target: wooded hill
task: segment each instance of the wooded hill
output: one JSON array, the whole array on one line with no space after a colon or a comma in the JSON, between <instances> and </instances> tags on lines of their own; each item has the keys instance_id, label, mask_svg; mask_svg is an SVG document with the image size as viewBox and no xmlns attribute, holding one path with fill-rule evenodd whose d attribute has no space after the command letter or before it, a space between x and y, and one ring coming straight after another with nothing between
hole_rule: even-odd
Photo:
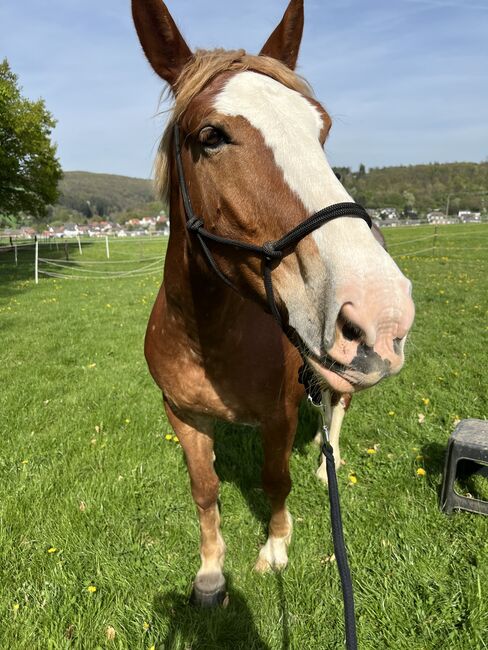
<instances>
[{"instance_id":1,"label":"wooded hill","mask_svg":"<svg viewBox=\"0 0 488 650\"><path fill-rule=\"evenodd\" d=\"M356 173L347 168L336 169L342 175L342 181L355 200L369 208L393 207L399 210L412 209L422 214L437 208L445 209L449 196L450 213L454 214L460 209L467 209L481 211L488 205L488 162L482 163L438 163L419 165L378 168L372 168L366 172L363 165Z\"/></svg>"},{"instance_id":2,"label":"wooded hill","mask_svg":"<svg viewBox=\"0 0 488 650\"><path fill-rule=\"evenodd\" d=\"M451 214L461 209L482 210L488 205L488 162L480 163L451 163L374 168L367 171L362 164L357 172L345 167L336 169L341 175L341 180L356 201L370 208L393 207L399 210L412 209L422 214L436 208L444 209L449 195ZM58 217L69 212L88 218L99 217L116 219L121 222L126 218L152 211L156 213L163 207L156 199L151 181L123 176L82 172L66 172L60 184L61 195L55 210Z\"/></svg>"},{"instance_id":3,"label":"wooded hill","mask_svg":"<svg viewBox=\"0 0 488 650\"><path fill-rule=\"evenodd\" d=\"M97 216L104 217L136 208L148 203L152 203L156 201L153 185L150 180L107 174L73 171L75 172L65 172L59 186L60 194L57 205L71 211L75 211L87 217Z\"/></svg>"}]
</instances>

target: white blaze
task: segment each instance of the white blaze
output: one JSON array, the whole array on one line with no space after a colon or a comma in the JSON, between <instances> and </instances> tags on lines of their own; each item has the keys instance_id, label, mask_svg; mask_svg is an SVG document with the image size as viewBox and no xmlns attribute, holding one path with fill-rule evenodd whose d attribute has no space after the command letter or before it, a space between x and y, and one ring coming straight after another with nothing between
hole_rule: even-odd
<instances>
[{"instance_id":1,"label":"white blaze","mask_svg":"<svg viewBox=\"0 0 488 650\"><path fill-rule=\"evenodd\" d=\"M271 150L288 186L298 196L309 215L332 204L353 201L335 175L328 162L319 139L320 133L324 125L319 110L301 94L266 76L252 71L244 71L231 77L214 101L214 108L220 113L231 116L242 116L255 128L259 130L266 144ZM341 218L323 225L312 233L320 258L306 261L311 272L300 288L296 281L279 286L280 292L288 307L290 322L316 352L323 336L330 345L337 311L346 299L347 288L361 281L365 291L376 279L390 286L401 278L402 274L391 258L376 241L364 220L355 218ZM324 280L328 286L324 290Z\"/></svg>"},{"instance_id":2,"label":"white blaze","mask_svg":"<svg viewBox=\"0 0 488 650\"><path fill-rule=\"evenodd\" d=\"M290 89L273 79L255 72L246 71L232 76L224 88L216 98L214 106L217 111L230 116L242 116L260 131L267 145L273 152L276 163L281 169L288 185L299 197L310 214L335 203L352 200L335 175L327 161L319 141L320 132L324 126L319 110L299 93Z\"/></svg>"}]
</instances>

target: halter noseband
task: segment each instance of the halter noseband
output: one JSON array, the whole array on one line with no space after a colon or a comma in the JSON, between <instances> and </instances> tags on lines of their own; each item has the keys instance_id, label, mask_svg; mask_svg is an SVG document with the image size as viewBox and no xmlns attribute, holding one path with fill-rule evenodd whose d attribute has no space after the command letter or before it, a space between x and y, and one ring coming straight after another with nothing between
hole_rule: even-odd
<instances>
[{"instance_id":1,"label":"halter noseband","mask_svg":"<svg viewBox=\"0 0 488 650\"><path fill-rule=\"evenodd\" d=\"M175 123L174 128L174 143L179 185L186 217L186 226L188 231L196 235L209 265L225 284L237 291L237 289L225 274L221 271L211 253L206 241L213 241L219 244L228 245L256 254L263 258L263 281L270 311L282 329L286 332L275 300L272 279L272 269L278 265L284 256L286 250L293 248L306 236L325 223L340 217L351 217L363 219L371 229L372 222L364 207L356 203L346 202L335 204L322 209L313 214L278 240L266 242L261 246L223 237L210 232L204 228L204 221L194 214L185 178L181 156L180 136L179 127Z\"/></svg>"}]
</instances>

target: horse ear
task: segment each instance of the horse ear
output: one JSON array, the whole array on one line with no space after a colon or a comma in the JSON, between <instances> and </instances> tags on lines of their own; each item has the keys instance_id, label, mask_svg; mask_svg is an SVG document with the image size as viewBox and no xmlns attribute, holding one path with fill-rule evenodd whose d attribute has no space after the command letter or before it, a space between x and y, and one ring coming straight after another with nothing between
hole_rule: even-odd
<instances>
[{"instance_id":1,"label":"horse ear","mask_svg":"<svg viewBox=\"0 0 488 650\"><path fill-rule=\"evenodd\" d=\"M174 87L183 67L193 55L179 31L165 4L160 0L132 0L132 15L141 45L150 64L158 75Z\"/></svg>"},{"instance_id":2,"label":"horse ear","mask_svg":"<svg viewBox=\"0 0 488 650\"><path fill-rule=\"evenodd\" d=\"M301 40L303 31L304 17L303 0L291 0L286 10L280 23L275 29L261 50L260 55L268 56L279 60L293 70L295 69Z\"/></svg>"}]
</instances>

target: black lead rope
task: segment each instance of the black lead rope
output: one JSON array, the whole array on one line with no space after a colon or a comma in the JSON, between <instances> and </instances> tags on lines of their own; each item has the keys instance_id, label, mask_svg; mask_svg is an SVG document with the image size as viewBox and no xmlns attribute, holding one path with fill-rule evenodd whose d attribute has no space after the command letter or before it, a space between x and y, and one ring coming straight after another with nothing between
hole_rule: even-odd
<instances>
[{"instance_id":1,"label":"black lead rope","mask_svg":"<svg viewBox=\"0 0 488 650\"><path fill-rule=\"evenodd\" d=\"M239 292L231 280L221 271L212 254L207 242L214 242L220 245L226 245L258 255L263 258L263 280L270 312L304 359L304 365L300 372L300 380L304 385L309 399L315 407L321 409L321 399L313 389L310 380L310 369L299 346L284 325L275 300L272 279L272 270L303 238L324 224L340 217L352 217L364 219L371 229L372 224L369 215L363 207L356 203L348 202L331 205L315 213L276 241L265 243L261 246L220 236L205 229L203 219L194 214L191 201L185 179L182 161L179 127L174 124L174 143L179 185L184 207L187 230L196 236L209 265L220 279L228 286ZM343 594L346 644L347 650L357 650L357 642L352 582L347 557L343 533L337 480L333 452L330 444L326 438L322 447L322 452L325 456L328 481L331 523L335 556L337 561ZM326 436L328 432L325 421L322 427Z\"/></svg>"},{"instance_id":2,"label":"black lead rope","mask_svg":"<svg viewBox=\"0 0 488 650\"><path fill-rule=\"evenodd\" d=\"M308 365L304 364L299 372L299 380L304 386L309 402L314 410L318 411L321 422L321 429L323 440L321 451L325 458L328 483L331 528L332 532L334 551L339 573L343 598L346 645L347 650L357 650L357 640L353 589L344 538L338 486L333 449L329 441L329 433L323 403L322 394L316 382L312 381L312 371Z\"/></svg>"},{"instance_id":3,"label":"black lead rope","mask_svg":"<svg viewBox=\"0 0 488 650\"><path fill-rule=\"evenodd\" d=\"M354 599L352 581L348 561L343 532L338 486L333 451L329 442L326 440L322 446L322 452L326 460L326 466L328 481L328 486L330 509L330 516L334 549L341 583L343 597L346 644L347 650L357 650L357 636L356 631Z\"/></svg>"}]
</instances>

